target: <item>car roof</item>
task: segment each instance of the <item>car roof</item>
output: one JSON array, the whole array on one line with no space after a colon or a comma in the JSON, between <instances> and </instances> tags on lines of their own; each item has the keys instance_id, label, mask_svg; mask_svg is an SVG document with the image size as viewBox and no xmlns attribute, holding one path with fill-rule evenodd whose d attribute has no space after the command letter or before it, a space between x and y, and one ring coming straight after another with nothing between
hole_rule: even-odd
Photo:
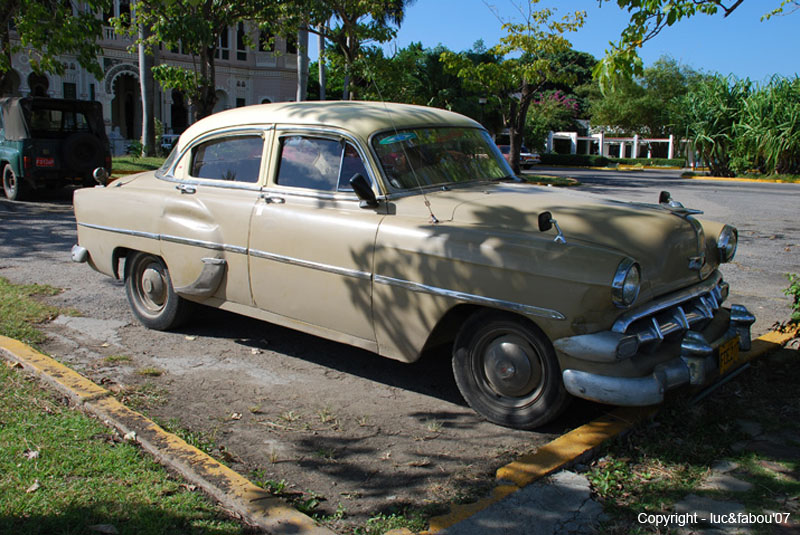
<instances>
[{"instance_id":1,"label":"car roof","mask_svg":"<svg viewBox=\"0 0 800 535\"><path fill-rule=\"evenodd\" d=\"M365 139L374 132L398 128L445 125L483 128L478 122L459 114L438 108L404 104L360 101L305 101L256 105L232 109L214 114L195 123L186 130L181 138L181 147L198 136L210 131L239 126L277 124L284 124L306 126L325 126L348 131Z\"/></svg>"}]
</instances>

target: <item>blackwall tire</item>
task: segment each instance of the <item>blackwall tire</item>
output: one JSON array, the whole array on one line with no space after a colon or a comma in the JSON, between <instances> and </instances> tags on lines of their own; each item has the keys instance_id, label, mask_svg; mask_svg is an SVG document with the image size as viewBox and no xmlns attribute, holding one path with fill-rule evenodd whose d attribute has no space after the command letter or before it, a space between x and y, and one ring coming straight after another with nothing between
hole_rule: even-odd
<instances>
[{"instance_id":1,"label":"blackwall tire","mask_svg":"<svg viewBox=\"0 0 800 535\"><path fill-rule=\"evenodd\" d=\"M187 319L191 304L175 293L167 267L160 257L146 253L136 252L128 255L125 262L125 283L126 293L134 316L146 327L156 330L168 330L180 326Z\"/></svg>"},{"instance_id":2,"label":"blackwall tire","mask_svg":"<svg viewBox=\"0 0 800 535\"><path fill-rule=\"evenodd\" d=\"M571 399L563 384L560 368L552 345L545 335L535 325L523 318L510 314L492 311L485 311L473 315L463 325L455 340L452 361L455 380L465 400L478 413L489 421L504 426L519 429L534 429L552 421L562 413Z\"/></svg>"},{"instance_id":3,"label":"blackwall tire","mask_svg":"<svg viewBox=\"0 0 800 535\"><path fill-rule=\"evenodd\" d=\"M19 201L26 200L29 196L29 189L24 181L17 176L10 164L6 163L2 169L2 185L6 198L13 201Z\"/></svg>"}]
</instances>

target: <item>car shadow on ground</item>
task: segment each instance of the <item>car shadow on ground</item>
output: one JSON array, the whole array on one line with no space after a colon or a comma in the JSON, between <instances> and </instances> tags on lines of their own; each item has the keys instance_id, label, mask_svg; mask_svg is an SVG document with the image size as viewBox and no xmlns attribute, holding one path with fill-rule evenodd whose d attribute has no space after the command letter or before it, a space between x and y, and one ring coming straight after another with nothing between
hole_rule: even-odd
<instances>
[{"instance_id":1,"label":"car shadow on ground","mask_svg":"<svg viewBox=\"0 0 800 535\"><path fill-rule=\"evenodd\" d=\"M406 363L382 357L374 353L266 322L217 309L201 306L196 309L193 324L180 330L182 334L233 340L237 344L250 348L274 351L283 355L388 386L424 395L463 407L468 407L454 380L451 362L451 346L442 346L425 352L419 360L413 363ZM537 432L551 434L562 434L608 412L611 407L574 398L561 417L551 424L538 428ZM446 414L439 411L416 415L422 420L436 418L450 427L462 426L456 421L461 415L453 413Z\"/></svg>"}]
</instances>

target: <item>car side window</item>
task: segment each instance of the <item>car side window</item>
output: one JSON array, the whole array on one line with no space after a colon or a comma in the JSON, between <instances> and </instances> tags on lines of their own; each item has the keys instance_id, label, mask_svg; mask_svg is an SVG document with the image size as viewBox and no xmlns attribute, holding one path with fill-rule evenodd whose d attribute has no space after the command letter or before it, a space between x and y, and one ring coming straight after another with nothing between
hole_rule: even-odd
<instances>
[{"instance_id":1,"label":"car side window","mask_svg":"<svg viewBox=\"0 0 800 535\"><path fill-rule=\"evenodd\" d=\"M348 182L354 174L359 173L369 176L355 146L342 140L296 136L288 136L281 139L280 161L276 183L283 186L303 188L329 192L338 191L353 191Z\"/></svg>"},{"instance_id":2,"label":"car side window","mask_svg":"<svg viewBox=\"0 0 800 535\"><path fill-rule=\"evenodd\" d=\"M192 149L191 177L250 183L258 182L263 149L263 140L261 136L255 135L237 136L211 140L200 144Z\"/></svg>"}]
</instances>

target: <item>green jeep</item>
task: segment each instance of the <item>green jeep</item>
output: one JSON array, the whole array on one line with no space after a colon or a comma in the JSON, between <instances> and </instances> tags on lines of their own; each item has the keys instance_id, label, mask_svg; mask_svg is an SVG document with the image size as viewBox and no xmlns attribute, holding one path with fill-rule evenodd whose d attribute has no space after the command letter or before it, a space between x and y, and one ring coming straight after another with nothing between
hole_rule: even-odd
<instances>
[{"instance_id":1,"label":"green jeep","mask_svg":"<svg viewBox=\"0 0 800 535\"><path fill-rule=\"evenodd\" d=\"M99 166L111 171L111 155L103 121L101 103L94 101L66 100L41 97L10 97L0 99L0 165L3 189L7 198L11 200L23 200L35 190L47 187L60 187L70 184L93 185L92 171Z\"/></svg>"}]
</instances>

